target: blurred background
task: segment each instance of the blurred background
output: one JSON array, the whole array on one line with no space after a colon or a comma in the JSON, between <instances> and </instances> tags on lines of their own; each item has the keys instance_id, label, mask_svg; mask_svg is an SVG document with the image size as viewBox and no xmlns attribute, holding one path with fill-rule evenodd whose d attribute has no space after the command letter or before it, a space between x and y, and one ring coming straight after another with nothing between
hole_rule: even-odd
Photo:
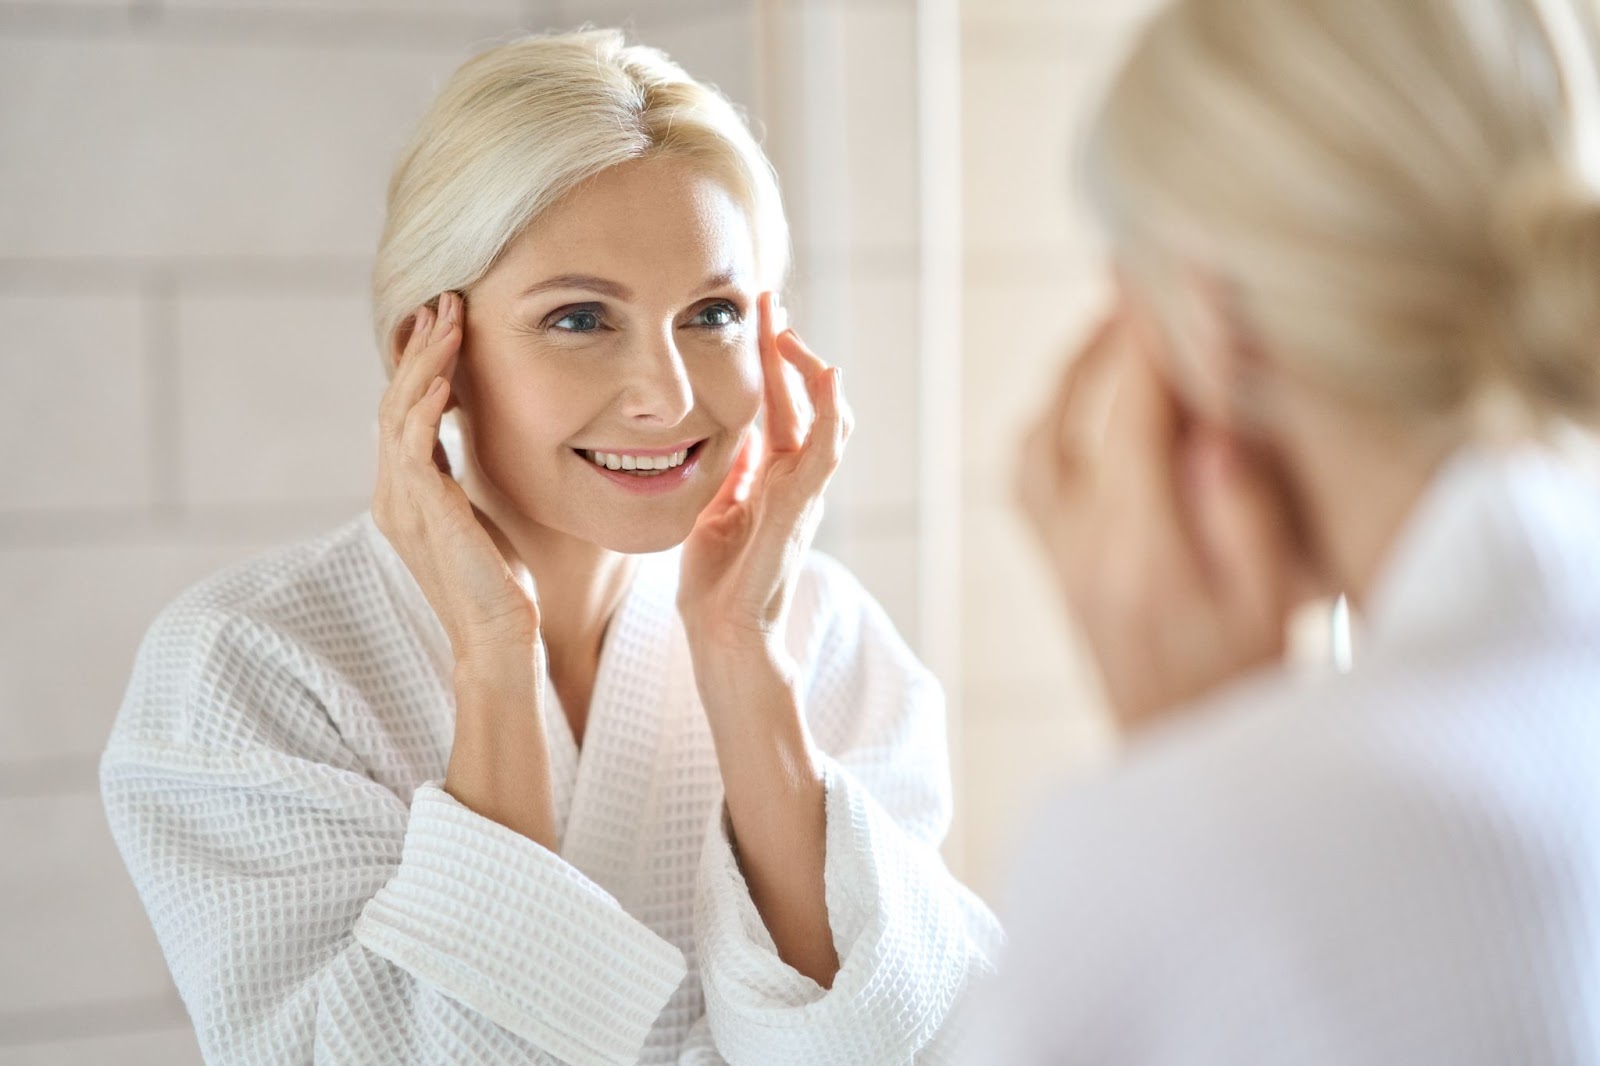
<instances>
[{"instance_id":1,"label":"blurred background","mask_svg":"<svg viewBox=\"0 0 1600 1066\"><path fill-rule=\"evenodd\" d=\"M783 180L797 252L790 318L824 356L845 366L859 428L833 490L820 546L844 559L876 594L948 689L957 817L944 851L954 872L993 900L1020 817L1055 778L1102 759L1111 741L1094 693L1010 502L1016 439L1102 292L1095 249L1068 188L1071 138L1148 0L439 0L0 0L0 445L9 459L0 472L0 1039L0 1064L198 1064L185 1013L103 820L95 767L144 627L181 588L234 559L327 529L366 508L374 469L375 406L383 383L368 324L367 277L389 171L403 141L442 80L470 54L522 32L616 23L718 86L750 114Z\"/></svg>"}]
</instances>

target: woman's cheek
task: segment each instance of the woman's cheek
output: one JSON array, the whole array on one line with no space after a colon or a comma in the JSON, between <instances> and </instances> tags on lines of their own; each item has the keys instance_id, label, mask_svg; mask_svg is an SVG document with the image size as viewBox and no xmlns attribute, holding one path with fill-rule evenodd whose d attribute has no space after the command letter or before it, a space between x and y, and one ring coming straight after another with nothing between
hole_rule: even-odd
<instances>
[{"instance_id":1,"label":"woman's cheek","mask_svg":"<svg viewBox=\"0 0 1600 1066\"><path fill-rule=\"evenodd\" d=\"M762 405L763 383L759 357L752 349L749 359L741 361L742 374L739 379L735 404L737 424L741 429L754 421L759 413Z\"/></svg>"},{"instance_id":2,"label":"woman's cheek","mask_svg":"<svg viewBox=\"0 0 1600 1066\"><path fill-rule=\"evenodd\" d=\"M724 359L706 361L701 364L705 369L694 384L696 394L707 410L719 424L741 430L755 420L761 406L763 386L759 356L752 336L747 344L727 352Z\"/></svg>"}]
</instances>

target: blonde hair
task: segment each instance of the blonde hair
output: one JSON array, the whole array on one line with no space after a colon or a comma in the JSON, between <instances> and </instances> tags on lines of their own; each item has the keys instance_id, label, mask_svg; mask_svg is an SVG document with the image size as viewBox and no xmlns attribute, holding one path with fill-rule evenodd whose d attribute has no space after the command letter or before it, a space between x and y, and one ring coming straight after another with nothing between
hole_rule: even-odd
<instances>
[{"instance_id":1,"label":"blonde hair","mask_svg":"<svg viewBox=\"0 0 1600 1066\"><path fill-rule=\"evenodd\" d=\"M1242 321L1274 358L1349 399L1412 421L1433 415L1471 431L1488 398L1512 397L1531 421L1600 419L1600 135L1595 124L1597 16L1589 0L1176 0L1151 21L1115 81L1091 131L1084 157L1091 200L1140 288L1172 289L1177 264L1198 265L1224 283Z\"/></svg>"},{"instance_id":2,"label":"blonde hair","mask_svg":"<svg viewBox=\"0 0 1600 1066\"><path fill-rule=\"evenodd\" d=\"M481 53L464 63L443 86L399 159L389 183L386 219L372 275L373 323L386 373L393 374L388 355L390 338L414 309L445 291L465 289L484 275L511 241L545 209L582 182L611 167L644 157L665 155L698 161L718 175L749 211L762 287L779 288L788 269L789 239L775 173L737 109L714 89L694 80L657 49L627 45L620 30L587 30L574 33L526 36Z\"/></svg>"}]
</instances>

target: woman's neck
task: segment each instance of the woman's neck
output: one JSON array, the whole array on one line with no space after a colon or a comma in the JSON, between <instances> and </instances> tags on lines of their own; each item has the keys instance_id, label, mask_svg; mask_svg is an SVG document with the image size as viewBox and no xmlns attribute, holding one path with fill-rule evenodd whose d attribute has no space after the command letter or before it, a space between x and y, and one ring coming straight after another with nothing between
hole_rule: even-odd
<instances>
[{"instance_id":1,"label":"woman's neck","mask_svg":"<svg viewBox=\"0 0 1600 1066\"><path fill-rule=\"evenodd\" d=\"M525 518L493 486L465 471L459 477L470 498L497 524L533 577L537 593L541 631L547 653L550 676L575 731L581 731L604 640L610 621L626 596L637 567L637 557L613 551Z\"/></svg>"},{"instance_id":2,"label":"woman's neck","mask_svg":"<svg viewBox=\"0 0 1600 1066\"><path fill-rule=\"evenodd\" d=\"M1279 458L1291 483L1297 516L1330 594L1343 593L1357 610L1365 609L1400 537L1440 467L1459 442L1459 438L1421 433L1375 415L1353 414L1342 405L1319 401L1294 404L1297 410L1281 424L1293 429L1283 435Z\"/></svg>"}]
</instances>

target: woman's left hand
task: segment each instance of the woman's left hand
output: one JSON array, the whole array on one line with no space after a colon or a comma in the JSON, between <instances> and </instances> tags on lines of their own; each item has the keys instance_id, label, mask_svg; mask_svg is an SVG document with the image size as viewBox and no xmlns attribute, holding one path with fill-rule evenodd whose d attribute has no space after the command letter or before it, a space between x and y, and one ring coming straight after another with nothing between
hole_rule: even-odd
<instances>
[{"instance_id":1,"label":"woman's left hand","mask_svg":"<svg viewBox=\"0 0 1600 1066\"><path fill-rule=\"evenodd\" d=\"M702 512L682 551L678 604L697 660L736 658L744 654L781 659L781 627L801 562L814 536L823 511L823 493L841 458L854 421L841 392L841 371L816 356L792 330L776 331L773 293L763 293L758 302L758 347L764 382L765 436L753 425L728 476L712 503ZM815 416L805 427L783 368L786 361L801 373Z\"/></svg>"},{"instance_id":2,"label":"woman's left hand","mask_svg":"<svg viewBox=\"0 0 1600 1066\"><path fill-rule=\"evenodd\" d=\"M701 514L681 554L678 607L685 624L694 674L717 753L731 833L729 842L749 888L750 896L784 962L827 989L839 969L825 898L826 821L824 772L800 705L797 666L784 647L783 625L795 582L822 515L824 491L839 463L853 420L841 393L840 372L812 353L791 330L776 333L773 293L763 293L758 302L758 346L764 382L765 442L753 426L716 498ZM785 362L800 371L815 415L805 427L784 371Z\"/></svg>"}]
</instances>

